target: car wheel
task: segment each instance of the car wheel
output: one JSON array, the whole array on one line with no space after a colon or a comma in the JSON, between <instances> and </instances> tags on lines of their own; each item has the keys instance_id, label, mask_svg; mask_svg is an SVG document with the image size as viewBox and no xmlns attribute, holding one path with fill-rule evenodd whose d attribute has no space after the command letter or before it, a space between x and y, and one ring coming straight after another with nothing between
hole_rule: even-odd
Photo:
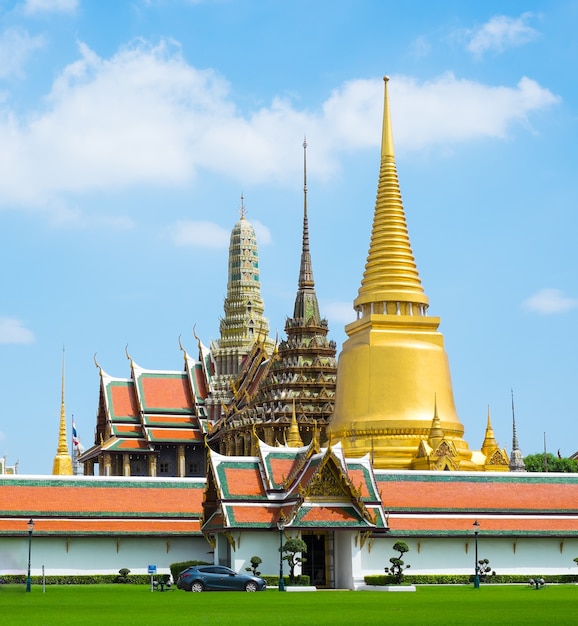
<instances>
[{"instance_id":1,"label":"car wheel","mask_svg":"<svg viewBox=\"0 0 578 626\"><path fill-rule=\"evenodd\" d=\"M204 587L202 583L200 581L196 581L192 583L191 587L191 591L194 592L200 592L204 591Z\"/></svg>"},{"instance_id":2,"label":"car wheel","mask_svg":"<svg viewBox=\"0 0 578 626\"><path fill-rule=\"evenodd\" d=\"M251 582L247 582L245 586L245 590L248 592L256 592L257 590L257 584L253 581L249 581Z\"/></svg>"}]
</instances>

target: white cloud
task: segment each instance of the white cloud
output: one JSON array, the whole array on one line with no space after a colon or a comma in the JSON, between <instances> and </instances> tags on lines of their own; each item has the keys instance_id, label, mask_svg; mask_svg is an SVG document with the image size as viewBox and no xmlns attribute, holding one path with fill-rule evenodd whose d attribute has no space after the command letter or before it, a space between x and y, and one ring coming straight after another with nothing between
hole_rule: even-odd
<instances>
[{"instance_id":1,"label":"white cloud","mask_svg":"<svg viewBox=\"0 0 578 626\"><path fill-rule=\"evenodd\" d=\"M333 302L328 302L320 303L320 309L321 315L331 321L331 326L336 325L346 325L356 320L356 313L353 308L352 302Z\"/></svg>"},{"instance_id":2,"label":"white cloud","mask_svg":"<svg viewBox=\"0 0 578 626\"><path fill-rule=\"evenodd\" d=\"M468 31L469 42L467 45L467 49L478 57L487 51L492 50L501 52L508 48L520 46L536 39L539 35L538 31L528 25L528 21L532 18L532 13L525 13L517 18L513 18L503 15L495 16L478 29Z\"/></svg>"},{"instance_id":3,"label":"white cloud","mask_svg":"<svg viewBox=\"0 0 578 626\"><path fill-rule=\"evenodd\" d=\"M178 246L200 248L223 249L228 247L230 238L230 229L226 229L214 223L207 221L199 221L179 220L174 225L169 228L169 236L174 243Z\"/></svg>"},{"instance_id":4,"label":"white cloud","mask_svg":"<svg viewBox=\"0 0 578 626\"><path fill-rule=\"evenodd\" d=\"M45 12L74 12L78 6L78 0L25 0L23 6L24 12L29 15Z\"/></svg>"},{"instance_id":5,"label":"white cloud","mask_svg":"<svg viewBox=\"0 0 578 626\"><path fill-rule=\"evenodd\" d=\"M168 229L168 235L175 245L185 247L213 249L227 249L229 245L231 233L230 228L224 228L210 221L201 221L179 220ZM264 224L257 220L250 222L254 229L257 240L260 247L271 243L272 239L270 231Z\"/></svg>"},{"instance_id":6,"label":"white cloud","mask_svg":"<svg viewBox=\"0 0 578 626\"><path fill-rule=\"evenodd\" d=\"M164 41L155 46L139 40L108 59L101 58L83 44L79 44L80 58L60 72L41 108L28 118L20 117L6 105L0 105L0 206L33 207L63 214L69 195L138 185L161 186L189 183L204 169L228 177L242 186L263 183L293 183L301 177L300 159L295 157L296 137L315 136L316 158L308 165L309 176L327 179L338 171L342 153L379 145L383 98L383 82L380 78L348 81L332 93L319 111L298 110L289 100L273 99L271 104L244 116L232 101L228 82L212 70L199 71L185 62L176 43ZM529 114L555 104L559 98L529 78L522 78L516 87L492 87L446 74L424 84L405 76L392 77L389 88L397 150L420 150L434 145L445 146L484 137L504 137L515 123L526 122Z\"/></svg>"},{"instance_id":7,"label":"white cloud","mask_svg":"<svg viewBox=\"0 0 578 626\"><path fill-rule=\"evenodd\" d=\"M523 307L529 311L547 315L561 313L578 308L578 298L573 298L566 296L560 289L546 288L534 294L523 302Z\"/></svg>"},{"instance_id":8,"label":"white cloud","mask_svg":"<svg viewBox=\"0 0 578 626\"><path fill-rule=\"evenodd\" d=\"M0 344L30 344L34 342L34 334L24 326L20 320L13 318L0 318Z\"/></svg>"},{"instance_id":9,"label":"white cloud","mask_svg":"<svg viewBox=\"0 0 578 626\"><path fill-rule=\"evenodd\" d=\"M451 73L447 73L433 80L421 83L410 77L399 76L389 81L389 89L396 147L406 150L420 150L435 145L449 145L485 137L504 137L514 122L526 122L529 113L548 107L558 102L559 98L533 80L523 77L516 87L495 87L457 78ZM376 122L382 114L383 82L374 80L355 80L347 83L339 90L335 91L324 106L324 124L331 127L332 136L343 146L356 147L375 145L381 138L376 132Z\"/></svg>"},{"instance_id":10,"label":"white cloud","mask_svg":"<svg viewBox=\"0 0 578 626\"><path fill-rule=\"evenodd\" d=\"M32 36L26 31L21 29L11 28L0 33L0 78L5 78L13 75L22 76L22 69L28 59L34 51L40 48L44 45L44 39L40 36Z\"/></svg>"}]
</instances>

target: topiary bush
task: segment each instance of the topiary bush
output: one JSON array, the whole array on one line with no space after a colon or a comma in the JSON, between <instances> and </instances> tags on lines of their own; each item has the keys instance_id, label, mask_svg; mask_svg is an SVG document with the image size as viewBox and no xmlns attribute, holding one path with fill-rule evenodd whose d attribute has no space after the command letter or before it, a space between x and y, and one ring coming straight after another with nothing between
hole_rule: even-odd
<instances>
[{"instance_id":1,"label":"topiary bush","mask_svg":"<svg viewBox=\"0 0 578 626\"><path fill-rule=\"evenodd\" d=\"M244 569L249 572L250 572L255 576L260 576L260 571L257 570L258 566L262 563L262 559L258 556L253 556L250 561L251 563L251 567L248 567Z\"/></svg>"},{"instance_id":2,"label":"topiary bush","mask_svg":"<svg viewBox=\"0 0 578 626\"><path fill-rule=\"evenodd\" d=\"M126 568L122 568L119 570L119 574L114 581L116 583L121 583L125 584L131 582L131 581L130 577L129 579L130 569Z\"/></svg>"}]
</instances>

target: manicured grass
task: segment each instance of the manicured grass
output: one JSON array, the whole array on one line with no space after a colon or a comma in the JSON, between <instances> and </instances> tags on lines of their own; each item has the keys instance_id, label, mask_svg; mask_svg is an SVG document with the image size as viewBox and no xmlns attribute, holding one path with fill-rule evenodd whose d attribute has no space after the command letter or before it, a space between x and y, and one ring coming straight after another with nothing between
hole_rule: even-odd
<instances>
[{"instance_id":1,"label":"manicured grass","mask_svg":"<svg viewBox=\"0 0 578 626\"><path fill-rule=\"evenodd\" d=\"M524 586L504 586L488 585L475 590L470 586L420 586L415 593L331 591L279 593L276 589L254 594L239 592L193 594L177 590L161 593L137 585L47 586L45 594L38 585L26 594L24 586L0 585L0 623L4 626L50 626L119 624L123 626L138 625L246 625L262 624L267 626L343 624L360 626L381 624L408 625L488 624L527 625L555 624L562 625L578 623L578 585L548 586L539 590Z\"/></svg>"}]
</instances>

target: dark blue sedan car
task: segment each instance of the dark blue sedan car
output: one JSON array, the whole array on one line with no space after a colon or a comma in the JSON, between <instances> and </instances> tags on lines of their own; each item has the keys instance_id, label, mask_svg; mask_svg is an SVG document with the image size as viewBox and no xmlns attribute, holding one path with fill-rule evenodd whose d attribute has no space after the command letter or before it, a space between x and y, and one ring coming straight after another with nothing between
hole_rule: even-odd
<instances>
[{"instance_id":1,"label":"dark blue sedan car","mask_svg":"<svg viewBox=\"0 0 578 626\"><path fill-rule=\"evenodd\" d=\"M176 583L178 588L187 591L201 592L204 591L243 591L252 592L265 590L267 585L265 580L260 577L238 573L228 567L216 565L202 565L198 566L192 566L182 571L179 575Z\"/></svg>"}]
</instances>

